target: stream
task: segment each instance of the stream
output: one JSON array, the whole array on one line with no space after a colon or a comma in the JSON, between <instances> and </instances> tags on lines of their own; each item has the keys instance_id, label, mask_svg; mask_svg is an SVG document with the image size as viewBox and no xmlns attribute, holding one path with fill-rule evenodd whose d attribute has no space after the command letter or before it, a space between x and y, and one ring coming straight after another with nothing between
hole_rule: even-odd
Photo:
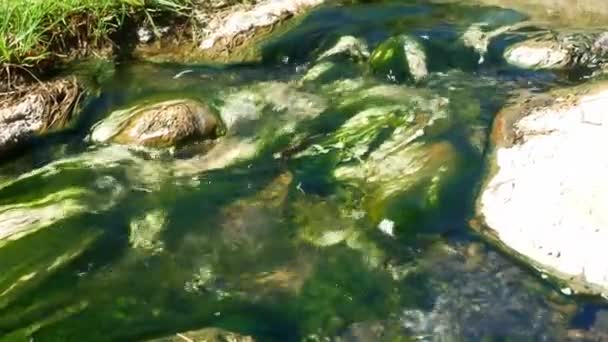
<instances>
[{"instance_id":1,"label":"stream","mask_svg":"<svg viewBox=\"0 0 608 342\"><path fill-rule=\"evenodd\" d=\"M109 70L77 65L66 72L95 72L98 92L88 98L74 128L36 140L26 154L0 164L0 230L15 231L7 241L0 236L0 341L148 341L210 326L253 337L257 341L525 341L600 340L608 335L608 313L597 299L568 297L553 283L486 242L469 228L481 177L487 169L484 163L493 116L519 92L534 93L581 82L583 76L545 71L524 71L507 65L498 56L508 43L522 38L518 31L493 41L483 59L459 40L470 25L482 22L493 28L524 21L526 16L513 10L452 4L430 5L415 0L328 5L317 9L262 46L263 62L234 65L183 65L167 63L124 62ZM228 132L215 145L194 143L170 149L152 151L93 141L91 131L113 111L140 103L187 98L205 102L221 116ZM368 55L389 38L404 33L418 38L426 48L429 73L421 82L369 65L362 50L322 58L342 37L352 36L369 47Z\"/></svg>"}]
</instances>

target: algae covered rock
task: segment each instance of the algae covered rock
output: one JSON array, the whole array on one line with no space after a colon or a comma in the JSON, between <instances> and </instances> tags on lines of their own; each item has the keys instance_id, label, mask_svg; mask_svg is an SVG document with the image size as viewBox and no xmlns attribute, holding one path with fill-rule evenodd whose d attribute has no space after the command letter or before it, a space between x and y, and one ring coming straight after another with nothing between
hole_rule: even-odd
<instances>
[{"instance_id":1,"label":"algae covered rock","mask_svg":"<svg viewBox=\"0 0 608 342\"><path fill-rule=\"evenodd\" d=\"M353 92L355 96L346 96L345 103L349 107L352 100L356 103L370 103L369 108L363 108L347 120L334 132L322 141L299 153L295 158L305 158L310 163L321 163L340 184L349 185L363 193L362 209L367 213L373 225L377 225L385 219L396 224L397 234L405 222L412 222L423 217L429 218L441 205L448 184L454 181L459 166L460 154L450 142L441 140L442 135L449 131L454 122L448 99L423 92L418 92L395 86L379 86ZM327 241L343 241L348 234L340 230L335 232L328 231ZM382 101L385 105L378 105L376 100Z\"/></svg>"},{"instance_id":2,"label":"algae covered rock","mask_svg":"<svg viewBox=\"0 0 608 342\"><path fill-rule=\"evenodd\" d=\"M426 53L423 45L414 37L407 35L400 35L390 38L382 43L373 51L370 61L371 68L377 73L384 75L391 80L399 82L410 79L417 83L425 78L428 74Z\"/></svg>"},{"instance_id":3,"label":"algae covered rock","mask_svg":"<svg viewBox=\"0 0 608 342\"><path fill-rule=\"evenodd\" d=\"M332 59L344 58L351 59L355 61L364 61L371 56L369 50L367 43L361 39L351 36L341 36L332 47L320 54L317 60Z\"/></svg>"},{"instance_id":4,"label":"algae covered rock","mask_svg":"<svg viewBox=\"0 0 608 342\"><path fill-rule=\"evenodd\" d=\"M250 249L255 249L254 246L258 245L263 239L271 236L273 228L277 226L281 211L286 200L293 178L292 173L286 172L277 177L258 193L250 198L241 199L222 209L221 215L222 219L221 225L223 241L232 246L241 246L246 245Z\"/></svg>"},{"instance_id":5,"label":"algae covered rock","mask_svg":"<svg viewBox=\"0 0 608 342\"><path fill-rule=\"evenodd\" d=\"M223 168L244 161L249 160L271 149L285 141L289 141L298 130L299 125L317 118L327 107L327 101L320 96L300 90L290 84L279 82L263 82L243 89L231 90L223 95L223 104L220 108L219 115L224 123L226 132L224 136L216 140L211 148L203 155L187 160L177 160L174 165L179 174L190 174L207 170Z\"/></svg>"},{"instance_id":6,"label":"algae covered rock","mask_svg":"<svg viewBox=\"0 0 608 342\"><path fill-rule=\"evenodd\" d=\"M154 210L150 211L139 217L133 219L130 223L130 230L129 241L132 247L137 249L148 250L154 252L158 252L163 250L163 244L160 239L160 235L167 224L167 213L159 208Z\"/></svg>"},{"instance_id":7,"label":"algae covered rock","mask_svg":"<svg viewBox=\"0 0 608 342\"><path fill-rule=\"evenodd\" d=\"M362 72L362 62L366 62L370 56L370 53L366 42L353 36L341 36L333 46L324 51L316 58L315 62L306 72L302 77L301 82L312 82L323 83L351 77L355 77Z\"/></svg>"},{"instance_id":8,"label":"algae covered rock","mask_svg":"<svg viewBox=\"0 0 608 342\"><path fill-rule=\"evenodd\" d=\"M139 105L112 113L105 119L95 126L91 134L91 140L98 142L111 142L128 145L160 148L174 146L189 139L203 139L215 137L220 124L217 118L209 107L197 101L186 99L159 102L148 105Z\"/></svg>"},{"instance_id":9,"label":"algae covered rock","mask_svg":"<svg viewBox=\"0 0 608 342\"><path fill-rule=\"evenodd\" d=\"M0 248L0 267L3 271L0 275L0 311L4 308L42 283L51 276L76 259L91 248L102 236L102 231L94 227L81 227L82 221L75 220L61 225L6 244Z\"/></svg>"},{"instance_id":10,"label":"algae covered rock","mask_svg":"<svg viewBox=\"0 0 608 342\"><path fill-rule=\"evenodd\" d=\"M99 213L111 208L124 194L124 189L122 184L110 175L95 177L88 171L72 170L57 171L50 166L23 176L17 179L0 185L0 191L4 199L0 205L0 247L4 245L9 241L16 240L67 219L86 213ZM88 177L87 181L82 184L68 186L64 187L66 181L65 177L73 177L72 181L78 180L79 177Z\"/></svg>"}]
</instances>

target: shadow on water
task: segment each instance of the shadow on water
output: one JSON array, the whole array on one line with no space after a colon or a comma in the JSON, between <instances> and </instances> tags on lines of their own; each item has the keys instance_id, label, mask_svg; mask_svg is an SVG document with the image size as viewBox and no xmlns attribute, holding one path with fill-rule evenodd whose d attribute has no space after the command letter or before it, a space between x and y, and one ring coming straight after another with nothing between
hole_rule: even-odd
<instances>
[{"instance_id":1,"label":"shadow on water","mask_svg":"<svg viewBox=\"0 0 608 342\"><path fill-rule=\"evenodd\" d=\"M0 267L9 270L0 274L0 336L0 341L69 341L73 340L106 341L144 340L209 326L251 335L261 341L306 341L433 340L431 336L444 340L561 340L569 328L591 329L606 307L583 305L560 295L529 272L469 234L467 221L471 216L493 116L509 99L511 90L524 89L538 92L574 81L551 72L526 72L505 66L498 56L514 37L496 41L485 64L471 51L457 42L468 25L484 20L497 27L526 19L514 10L452 5L429 5L422 1L346 1L340 6L327 5L313 12L290 31L263 46L263 63L223 66L129 63L116 66L99 82L100 92L91 95L73 129L35 141L27 155L1 166L0 213L12 204L46 209L55 196L69 204L85 202L85 210L77 206L67 219L57 219L43 210L35 214L53 223L48 227L0 247ZM328 104L319 116L298 123L289 133L263 145L254 158L217 170L165 177L174 161L187 163L191 155L159 161L143 152L121 162L93 163L84 157L107 151L105 146L95 146L86 139L92 126L114 110L149 101L181 97L200 99L219 112L233 94L281 83L318 96ZM406 32L421 38L429 55L430 76L418 85L390 81L357 63L335 82L299 83L319 53L328 49L344 34L359 37L373 48L391 36ZM381 154L394 135L426 119L415 106L434 97L448 98L449 128L414 138L409 145L424 148L421 159L434 152L443 163L414 181L396 177L389 185L364 176L362 180L341 179L337 169L352 172L352 166ZM358 139L331 140L353 118L370 109L386 107L388 102L408 109L383 114L392 118L381 124L357 158L345 158L344 146L369 138L365 130ZM335 91L342 80L377 90L376 96L354 92L354 100ZM262 127L280 130L282 110L266 105ZM113 193L99 183L121 188ZM312 147L326 152L305 155ZM404 192L383 196L395 187ZM15 181L17 175L30 171L34 173Z\"/></svg>"}]
</instances>

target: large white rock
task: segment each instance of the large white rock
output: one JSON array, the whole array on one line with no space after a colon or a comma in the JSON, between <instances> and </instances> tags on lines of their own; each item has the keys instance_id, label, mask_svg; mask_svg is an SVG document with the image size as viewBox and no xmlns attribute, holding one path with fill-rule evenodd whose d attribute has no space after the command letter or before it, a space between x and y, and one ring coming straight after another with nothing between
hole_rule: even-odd
<instances>
[{"instance_id":1,"label":"large white rock","mask_svg":"<svg viewBox=\"0 0 608 342\"><path fill-rule=\"evenodd\" d=\"M497 144L494 154L495 171L482 190L478 209L486 224L500 242L521 255L537 267L568 282L575 291L587 293L608 295L608 156L603 149L608 143L608 82L552 93L557 98L548 105L526 104L509 108L498 116L494 129L494 138Z\"/></svg>"}]
</instances>

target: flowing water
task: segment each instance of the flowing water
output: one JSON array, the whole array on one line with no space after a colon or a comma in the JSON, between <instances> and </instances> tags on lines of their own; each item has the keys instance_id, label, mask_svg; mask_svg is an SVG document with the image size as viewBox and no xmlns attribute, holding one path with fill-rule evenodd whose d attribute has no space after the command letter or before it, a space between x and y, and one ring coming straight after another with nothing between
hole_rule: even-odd
<instances>
[{"instance_id":1,"label":"flowing water","mask_svg":"<svg viewBox=\"0 0 608 342\"><path fill-rule=\"evenodd\" d=\"M226 66L126 63L106 72L94 71L101 90L89 100L74 129L38 140L24 156L0 165L0 229L24 230L8 240L0 239L0 341L140 341L207 327L217 327L265 341L475 341L567 340L576 331L586 330L590 336L604 336L607 317L594 303L561 295L559 289L479 239L467 226L474 211L474 196L484 169L483 159L493 116L518 91L538 92L577 81L569 75L544 72L526 72L506 66L496 55L516 34L494 42L484 62L459 42L459 37L472 23L483 22L496 27L524 20L523 14L499 8L429 5L406 2L379 2L321 7L264 46L262 63ZM90 142L89 129L113 110L142 101L184 97L205 101L225 117L249 115L256 118L239 123L230 143L224 153L253 146L255 153L236 162L217 161L215 169L196 160L210 148L195 144L170 151L152 152ZM418 84L368 69L367 64L346 59L324 65L328 71L313 78L316 57L346 34L362 39L373 49L389 37L404 32L418 37L428 43L430 76Z\"/></svg>"}]
</instances>

